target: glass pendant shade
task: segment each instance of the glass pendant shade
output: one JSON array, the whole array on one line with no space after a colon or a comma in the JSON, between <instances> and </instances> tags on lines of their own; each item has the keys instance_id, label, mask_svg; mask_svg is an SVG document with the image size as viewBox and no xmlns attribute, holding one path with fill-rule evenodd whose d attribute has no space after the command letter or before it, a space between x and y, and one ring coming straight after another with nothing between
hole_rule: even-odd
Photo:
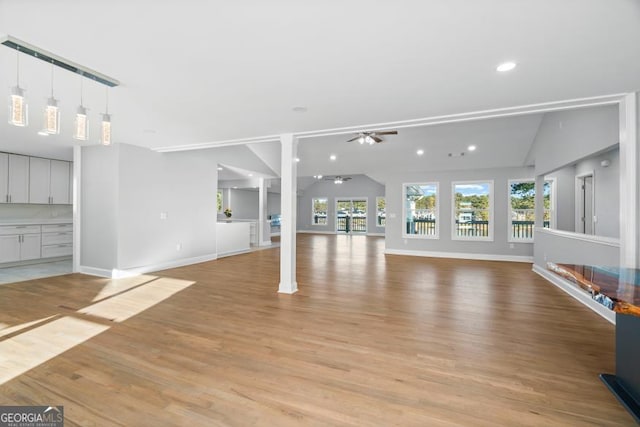
<instances>
[{"instance_id":1,"label":"glass pendant shade","mask_svg":"<svg viewBox=\"0 0 640 427\"><path fill-rule=\"evenodd\" d=\"M24 90L18 86L12 88L9 98L9 124L23 127L28 125L28 106L24 94Z\"/></svg>"},{"instance_id":2,"label":"glass pendant shade","mask_svg":"<svg viewBox=\"0 0 640 427\"><path fill-rule=\"evenodd\" d=\"M111 120L109 114L102 114L101 137L101 143L106 146L111 145Z\"/></svg>"},{"instance_id":3,"label":"glass pendant shade","mask_svg":"<svg viewBox=\"0 0 640 427\"><path fill-rule=\"evenodd\" d=\"M58 101L52 97L47 100L47 104L44 111L44 122L43 131L49 134L60 134L60 112L58 106Z\"/></svg>"},{"instance_id":4,"label":"glass pendant shade","mask_svg":"<svg viewBox=\"0 0 640 427\"><path fill-rule=\"evenodd\" d=\"M85 141L89 139L88 130L89 120L87 116L87 112L86 108L80 105L77 110L74 126L74 133L73 138L79 140Z\"/></svg>"}]
</instances>

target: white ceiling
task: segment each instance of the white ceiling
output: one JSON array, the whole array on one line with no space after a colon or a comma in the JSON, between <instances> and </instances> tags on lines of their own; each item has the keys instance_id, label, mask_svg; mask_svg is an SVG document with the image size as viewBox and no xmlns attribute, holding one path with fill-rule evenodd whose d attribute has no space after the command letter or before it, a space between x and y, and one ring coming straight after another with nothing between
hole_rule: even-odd
<instances>
[{"instance_id":1,"label":"white ceiling","mask_svg":"<svg viewBox=\"0 0 640 427\"><path fill-rule=\"evenodd\" d=\"M67 0L0 0L0 33L8 34L120 80L123 85L110 91L115 141L154 148L403 120L640 90L640 3L636 0L485 0L479 3L466 0L339 1L305 2L291 0L281 1L112 0L108 2ZM6 109L0 109L0 150L70 157L72 111L78 105L79 78L64 71L57 72L55 89L63 110L62 136L45 138L35 135L40 126L40 111L49 92L49 65L32 58L24 58L21 81L28 90L32 122L27 130L6 125ZM97 144L98 113L104 110L104 89L91 81L85 85L85 104L91 107L93 144ZM15 52L0 45L0 89L15 85ZM436 130L428 130L425 150L440 153L450 145L467 143L468 130L442 144ZM517 60L518 68L501 76L494 68L504 60ZM405 130L392 142L400 148L414 131ZM353 156L354 164L348 173L366 172ZM311 142L300 147L303 155L315 153ZM381 152L392 149L390 144L370 147ZM534 126L536 118L525 119L527 130ZM492 160L478 149L476 159ZM291 111L296 105L309 109L304 113ZM313 175L302 160L300 170ZM527 153L508 153L510 160Z\"/></svg>"}]
</instances>

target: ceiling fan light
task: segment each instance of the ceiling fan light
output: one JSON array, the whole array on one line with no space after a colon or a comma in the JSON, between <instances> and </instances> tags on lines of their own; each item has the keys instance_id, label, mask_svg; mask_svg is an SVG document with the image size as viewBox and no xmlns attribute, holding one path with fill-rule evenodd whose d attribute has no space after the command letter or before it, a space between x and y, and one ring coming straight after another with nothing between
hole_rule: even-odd
<instances>
[{"instance_id":1,"label":"ceiling fan light","mask_svg":"<svg viewBox=\"0 0 640 427\"><path fill-rule=\"evenodd\" d=\"M371 136L368 135L366 136L364 141L370 145L374 144L374 142L375 142Z\"/></svg>"},{"instance_id":2,"label":"ceiling fan light","mask_svg":"<svg viewBox=\"0 0 640 427\"><path fill-rule=\"evenodd\" d=\"M358 141L360 144L364 144L365 140L365 137L364 136L360 136L358 139Z\"/></svg>"},{"instance_id":3,"label":"ceiling fan light","mask_svg":"<svg viewBox=\"0 0 640 427\"><path fill-rule=\"evenodd\" d=\"M28 125L28 106L24 94L24 90L18 86L16 86L11 89L11 93L9 97L9 119L8 123L17 126L23 127Z\"/></svg>"},{"instance_id":4,"label":"ceiling fan light","mask_svg":"<svg viewBox=\"0 0 640 427\"><path fill-rule=\"evenodd\" d=\"M58 101L54 97L50 97L47 101L44 111L44 122L43 131L49 134L60 134L60 112L58 106Z\"/></svg>"}]
</instances>

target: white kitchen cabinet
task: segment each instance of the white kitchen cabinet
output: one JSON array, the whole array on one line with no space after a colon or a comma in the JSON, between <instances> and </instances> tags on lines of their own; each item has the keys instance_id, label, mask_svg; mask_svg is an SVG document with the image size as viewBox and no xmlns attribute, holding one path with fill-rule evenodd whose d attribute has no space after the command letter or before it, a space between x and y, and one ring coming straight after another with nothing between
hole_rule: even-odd
<instances>
[{"instance_id":1,"label":"white kitchen cabinet","mask_svg":"<svg viewBox=\"0 0 640 427\"><path fill-rule=\"evenodd\" d=\"M28 225L26 226L4 226L0 227L0 263L23 261L37 259L41 258L41 229L40 225Z\"/></svg>"},{"instance_id":2,"label":"white kitchen cabinet","mask_svg":"<svg viewBox=\"0 0 640 427\"><path fill-rule=\"evenodd\" d=\"M20 155L1 153L0 160L0 176L3 176L0 180L0 202L5 203L28 203L29 185L29 157Z\"/></svg>"},{"instance_id":3,"label":"white kitchen cabinet","mask_svg":"<svg viewBox=\"0 0 640 427\"><path fill-rule=\"evenodd\" d=\"M36 204L70 204L70 198L69 185L70 181L70 163L65 161L45 159L41 158L31 157L30 159L29 202Z\"/></svg>"}]
</instances>

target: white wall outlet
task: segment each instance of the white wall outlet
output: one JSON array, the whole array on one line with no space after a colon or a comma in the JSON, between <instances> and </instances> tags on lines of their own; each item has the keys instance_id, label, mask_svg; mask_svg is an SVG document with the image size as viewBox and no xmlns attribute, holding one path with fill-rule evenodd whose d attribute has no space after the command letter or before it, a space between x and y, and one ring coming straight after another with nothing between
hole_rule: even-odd
<instances>
[{"instance_id":1,"label":"white wall outlet","mask_svg":"<svg viewBox=\"0 0 640 427\"><path fill-rule=\"evenodd\" d=\"M179 251L181 251L182 247L182 244L180 243L179 242L176 246L176 250Z\"/></svg>"},{"instance_id":2,"label":"white wall outlet","mask_svg":"<svg viewBox=\"0 0 640 427\"><path fill-rule=\"evenodd\" d=\"M161 212L160 215L160 219L162 220L166 220L168 217L168 213L166 212Z\"/></svg>"}]
</instances>

